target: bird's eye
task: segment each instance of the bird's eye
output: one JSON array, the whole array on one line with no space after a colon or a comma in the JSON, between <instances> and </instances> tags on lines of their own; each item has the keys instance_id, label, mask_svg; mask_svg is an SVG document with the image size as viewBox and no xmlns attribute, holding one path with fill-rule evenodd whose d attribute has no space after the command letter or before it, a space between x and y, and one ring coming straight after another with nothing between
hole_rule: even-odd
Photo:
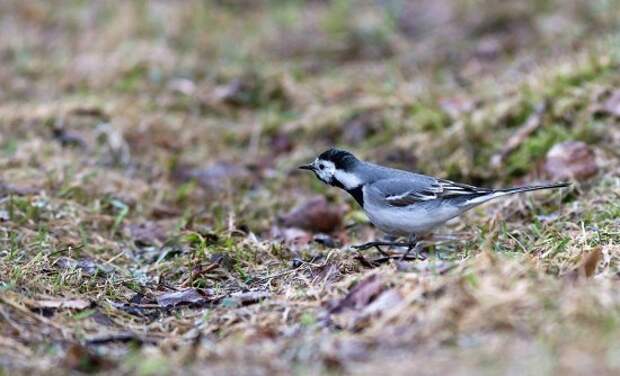
<instances>
[{"instance_id":1,"label":"bird's eye","mask_svg":"<svg viewBox=\"0 0 620 376\"><path fill-rule=\"evenodd\" d=\"M321 164L319 165L319 169L323 170L325 167L325 165Z\"/></svg>"}]
</instances>

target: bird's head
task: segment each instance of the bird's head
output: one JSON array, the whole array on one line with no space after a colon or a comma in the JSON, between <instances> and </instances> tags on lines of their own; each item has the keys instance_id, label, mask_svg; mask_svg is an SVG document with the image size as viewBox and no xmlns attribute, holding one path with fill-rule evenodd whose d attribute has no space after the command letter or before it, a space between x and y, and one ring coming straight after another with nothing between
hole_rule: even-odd
<instances>
[{"instance_id":1,"label":"bird's head","mask_svg":"<svg viewBox=\"0 0 620 376\"><path fill-rule=\"evenodd\" d=\"M333 148L322 153L311 163L298 168L312 171L322 181L327 184L349 190L356 188L363 184L363 180L359 175L355 173L355 167L361 163L353 154L347 151Z\"/></svg>"}]
</instances>

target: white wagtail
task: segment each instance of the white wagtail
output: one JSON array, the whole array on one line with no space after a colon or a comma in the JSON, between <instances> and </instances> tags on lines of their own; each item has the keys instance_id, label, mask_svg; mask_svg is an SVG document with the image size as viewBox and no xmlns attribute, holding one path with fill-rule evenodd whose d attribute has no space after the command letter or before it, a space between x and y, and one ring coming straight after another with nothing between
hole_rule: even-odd
<instances>
[{"instance_id":1,"label":"white wagtail","mask_svg":"<svg viewBox=\"0 0 620 376\"><path fill-rule=\"evenodd\" d=\"M567 187L569 183L529 186L501 189L482 188L406 171L382 166L362 161L349 152L333 148L322 153L312 163L298 167L313 172L324 183L344 189L360 204L371 221L377 228L390 235L407 237L408 242L370 242L354 247L361 250L375 247L382 253L380 246L408 246L403 258L415 247L417 237L429 232L436 227L474 207L493 199L513 194L535 190Z\"/></svg>"}]
</instances>

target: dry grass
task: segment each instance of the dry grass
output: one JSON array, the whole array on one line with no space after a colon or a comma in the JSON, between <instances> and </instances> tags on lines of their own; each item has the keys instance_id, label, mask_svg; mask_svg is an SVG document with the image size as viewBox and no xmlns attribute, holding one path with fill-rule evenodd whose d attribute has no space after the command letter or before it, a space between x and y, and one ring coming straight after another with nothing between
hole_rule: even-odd
<instances>
[{"instance_id":1,"label":"dry grass","mask_svg":"<svg viewBox=\"0 0 620 376\"><path fill-rule=\"evenodd\" d=\"M377 374L481 374L610 374L620 372L620 127L620 104L611 99L620 82L619 5L614 1L524 1L509 5L499 0L477 1L354 2L330 1L182 2L3 2L0 11L0 374L103 372L118 374ZM545 179L544 158L551 146L566 139L586 142L593 149L600 172L563 193L538 193L484 206L440 231L459 240L434 244L426 261L368 264L375 254L358 255L348 246L376 236L352 200L293 169L330 145L339 145L372 160L476 184L499 186ZM280 219L289 209L318 194L327 196L330 207L343 209L343 225L329 234L337 246L319 245L308 231L285 229ZM538 122L497 165L491 160L527 120Z\"/></svg>"}]
</instances>

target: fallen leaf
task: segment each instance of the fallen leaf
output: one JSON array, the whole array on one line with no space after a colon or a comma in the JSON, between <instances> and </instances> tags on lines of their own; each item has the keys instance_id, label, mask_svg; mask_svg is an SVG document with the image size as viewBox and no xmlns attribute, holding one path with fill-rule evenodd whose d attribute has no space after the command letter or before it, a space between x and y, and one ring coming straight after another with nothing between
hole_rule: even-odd
<instances>
[{"instance_id":1,"label":"fallen leaf","mask_svg":"<svg viewBox=\"0 0 620 376\"><path fill-rule=\"evenodd\" d=\"M574 269L566 274L566 276L569 280L574 281L581 278L590 278L595 274L598 264L603 256L602 252L600 248L596 248L584 255L583 254L580 264Z\"/></svg>"},{"instance_id":2,"label":"fallen leaf","mask_svg":"<svg viewBox=\"0 0 620 376\"><path fill-rule=\"evenodd\" d=\"M162 294L156 298L157 304L164 308L168 308L180 306L185 305L201 305L206 304L207 300L197 289L191 288L185 290Z\"/></svg>"},{"instance_id":3,"label":"fallen leaf","mask_svg":"<svg viewBox=\"0 0 620 376\"><path fill-rule=\"evenodd\" d=\"M385 289L385 283L374 274L356 284L349 292L346 296L339 301L330 309L330 313L339 313L346 310L359 310L365 307Z\"/></svg>"},{"instance_id":4,"label":"fallen leaf","mask_svg":"<svg viewBox=\"0 0 620 376\"><path fill-rule=\"evenodd\" d=\"M306 201L302 203L280 218L285 227L295 227L314 232L330 233L341 227L343 217L341 208L334 205L330 205L324 197L320 196Z\"/></svg>"},{"instance_id":5,"label":"fallen leaf","mask_svg":"<svg viewBox=\"0 0 620 376\"><path fill-rule=\"evenodd\" d=\"M597 266L603 255L600 248L596 248L588 253L583 262L581 267L585 276L589 278L593 276L596 271Z\"/></svg>"},{"instance_id":6,"label":"fallen leaf","mask_svg":"<svg viewBox=\"0 0 620 376\"><path fill-rule=\"evenodd\" d=\"M595 175L598 171L598 167L593 150L586 144L580 141L569 141L557 144L552 147L547 154L544 167L547 174L554 180L564 180L569 179L584 180Z\"/></svg>"},{"instance_id":7,"label":"fallen leaf","mask_svg":"<svg viewBox=\"0 0 620 376\"><path fill-rule=\"evenodd\" d=\"M363 315L375 315L380 314L389 309L399 304L402 300L402 296L397 290L393 289L388 290L384 291L373 301L365 307L363 311Z\"/></svg>"}]
</instances>

